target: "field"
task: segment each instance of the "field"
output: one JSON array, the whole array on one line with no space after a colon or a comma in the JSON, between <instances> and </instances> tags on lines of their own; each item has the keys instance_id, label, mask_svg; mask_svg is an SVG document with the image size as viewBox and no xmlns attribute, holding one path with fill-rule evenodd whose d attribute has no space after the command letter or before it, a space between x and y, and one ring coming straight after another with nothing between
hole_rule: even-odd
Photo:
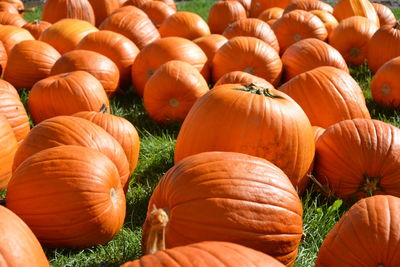
<instances>
[{"instance_id":1,"label":"field","mask_svg":"<svg viewBox=\"0 0 400 267\"><path fill-rule=\"evenodd\" d=\"M119 95L111 100L113 114L127 118L136 128L139 132L141 140L140 155L138 166L132 178L127 196L127 214L124 226L120 233L110 242L106 245L81 250L61 249L54 250L46 249L46 253L52 266L118 266L127 261L141 257L141 227L144 221L147 208L147 204L152 192L161 176L173 165L173 155L176 138L180 127L179 123L161 126L152 121L145 112L142 101L131 88L124 93ZM295 266L313 266L320 245L327 233L349 207L344 204L340 200L324 198L319 192L317 185L311 185L309 189L302 197L304 212L304 229L306 237L300 248L298 257ZM385 121L399 127L400 123L399 111L379 107L372 101L369 89L370 80L372 76L367 67L363 66L351 69L352 76L358 81L364 92L369 110L373 118ZM194 0L196 1L181 2L177 3L178 9L196 12L206 19L209 9L214 1ZM34 12L28 13L24 17L30 21L40 17L40 9ZM25 104L29 92L21 91L21 97ZM395 10L396 17L400 17L400 10ZM0 192L0 197L4 196L6 192Z\"/></svg>"}]
</instances>

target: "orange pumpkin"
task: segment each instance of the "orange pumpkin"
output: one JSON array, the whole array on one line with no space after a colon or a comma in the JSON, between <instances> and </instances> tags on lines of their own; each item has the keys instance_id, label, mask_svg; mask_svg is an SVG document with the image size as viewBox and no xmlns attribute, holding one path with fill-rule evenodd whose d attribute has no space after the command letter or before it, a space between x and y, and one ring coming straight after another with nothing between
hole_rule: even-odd
<instances>
[{"instance_id":1,"label":"orange pumpkin","mask_svg":"<svg viewBox=\"0 0 400 267\"><path fill-rule=\"evenodd\" d=\"M396 22L396 18L391 10L391 9L384 5L379 3L372 3L373 6L376 12L379 19L380 28L381 27L387 25L393 26Z\"/></svg>"},{"instance_id":2,"label":"orange pumpkin","mask_svg":"<svg viewBox=\"0 0 400 267\"><path fill-rule=\"evenodd\" d=\"M315 144L316 144L319 138L325 131L325 129L321 127L317 126L312 126L313 133Z\"/></svg>"},{"instance_id":3,"label":"orange pumpkin","mask_svg":"<svg viewBox=\"0 0 400 267\"><path fill-rule=\"evenodd\" d=\"M166 37L158 40L154 42L142 49L136 58L132 68L131 77L136 92L139 96L143 96L144 88L148 80L161 65L171 60L179 60L184 61L196 67L207 81L209 80L209 67L207 61L207 57L201 49L191 41L180 37Z\"/></svg>"},{"instance_id":4,"label":"orange pumpkin","mask_svg":"<svg viewBox=\"0 0 400 267\"><path fill-rule=\"evenodd\" d=\"M120 7L119 1L117 0L88 0L93 9L95 18L95 24L97 28L112 12L113 12Z\"/></svg>"},{"instance_id":5,"label":"orange pumpkin","mask_svg":"<svg viewBox=\"0 0 400 267\"><path fill-rule=\"evenodd\" d=\"M158 1L168 5L170 7L176 11L177 10L176 5L174 0L155 0L153 1Z\"/></svg>"},{"instance_id":6,"label":"orange pumpkin","mask_svg":"<svg viewBox=\"0 0 400 267\"><path fill-rule=\"evenodd\" d=\"M18 93L18 92L13 85L8 82L4 80L0 79L0 92L4 92L9 93L17 97L18 98L20 97Z\"/></svg>"},{"instance_id":7,"label":"orange pumpkin","mask_svg":"<svg viewBox=\"0 0 400 267\"><path fill-rule=\"evenodd\" d=\"M347 18L355 16L361 16L366 18L370 20L379 28L379 19L375 10L373 6L369 0L340 0L334 7L333 14L339 22Z\"/></svg>"},{"instance_id":8,"label":"orange pumpkin","mask_svg":"<svg viewBox=\"0 0 400 267\"><path fill-rule=\"evenodd\" d=\"M370 119L370 115L365 103L365 99L362 91L357 83L348 73L333 67L327 66L319 67L303 73L293 78L278 89L288 95L299 104L307 115L312 125L326 128L333 124L347 119L362 118Z\"/></svg>"},{"instance_id":9,"label":"orange pumpkin","mask_svg":"<svg viewBox=\"0 0 400 267\"><path fill-rule=\"evenodd\" d=\"M118 88L119 82L119 71L117 65L110 59L96 52L87 50L74 50L65 54L56 61L51 71L51 75L54 75L74 71L80 70L88 72L92 75L99 80L108 96L113 96L116 92Z\"/></svg>"},{"instance_id":10,"label":"orange pumpkin","mask_svg":"<svg viewBox=\"0 0 400 267\"><path fill-rule=\"evenodd\" d=\"M13 25L19 27L21 27L27 23L19 14L14 14L2 11L0 13L0 24L5 25Z\"/></svg>"},{"instance_id":11,"label":"orange pumpkin","mask_svg":"<svg viewBox=\"0 0 400 267\"><path fill-rule=\"evenodd\" d=\"M1 1L0 4L0 12L5 12L13 14L20 14L16 7L12 4L4 1Z\"/></svg>"},{"instance_id":12,"label":"orange pumpkin","mask_svg":"<svg viewBox=\"0 0 400 267\"><path fill-rule=\"evenodd\" d=\"M139 8L135 6L129 5L125 6L122 6L114 11L110 16L116 14L114 13L125 12L133 13L140 16L141 15L145 17L147 16L148 17L146 13L142 10Z\"/></svg>"},{"instance_id":13,"label":"orange pumpkin","mask_svg":"<svg viewBox=\"0 0 400 267\"><path fill-rule=\"evenodd\" d=\"M324 2L317 0L295 0L295 1L289 4L284 10L284 14L285 14L294 10L303 10L307 11L318 10L327 11L325 12L333 13L333 10L332 6Z\"/></svg>"},{"instance_id":14,"label":"orange pumpkin","mask_svg":"<svg viewBox=\"0 0 400 267\"><path fill-rule=\"evenodd\" d=\"M4 46L2 41L0 41L0 73L0 77L2 77L5 69L6 67L7 62L8 58L7 52Z\"/></svg>"},{"instance_id":15,"label":"orange pumpkin","mask_svg":"<svg viewBox=\"0 0 400 267\"><path fill-rule=\"evenodd\" d=\"M283 14L284 9L282 8L277 7L273 7L265 10L258 16L258 19L262 20L265 22L267 22L274 19L279 19Z\"/></svg>"},{"instance_id":16,"label":"orange pumpkin","mask_svg":"<svg viewBox=\"0 0 400 267\"><path fill-rule=\"evenodd\" d=\"M269 45L259 39L252 37L245 37L239 36L230 40L221 47L214 56L213 63L213 81L217 81L219 79L226 73L233 71L243 71L260 77L266 80L275 86L280 82L282 71L282 63L277 52Z\"/></svg>"},{"instance_id":17,"label":"orange pumpkin","mask_svg":"<svg viewBox=\"0 0 400 267\"><path fill-rule=\"evenodd\" d=\"M134 6L139 7L145 3L153 0L129 0L123 5L130 5Z\"/></svg>"},{"instance_id":18,"label":"orange pumpkin","mask_svg":"<svg viewBox=\"0 0 400 267\"><path fill-rule=\"evenodd\" d=\"M20 13L23 13L24 9L24 2L21 0L0 0L3 2L9 3L13 5Z\"/></svg>"},{"instance_id":19,"label":"orange pumpkin","mask_svg":"<svg viewBox=\"0 0 400 267\"><path fill-rule=\"evenodd\" d=\"M244 86L248 86L251 84L253 84L267 88L275 88L271 84L264 79L248 73L247 72L239 71L232 71L234 72L229 72L225 74L216 82L214 86L218 86L224 84L241 84Z\"/></svg>"},{"instance_id":20,"label":"orange pumpkin","mask_svg":"<svg viewBox=\"0 0 400 267\"><path fill-rule=\"evenodd\" d=\"M176 12L175 9L160 1L149 1L140 6L140 10L141 8L148 16L156 27L157 28L159 28L164 21L170 16Z\"/></svg>"},{"instance_id":21,"label":"orange pumpkin","mask_svg":"<svg viewBox=\"0 0 400 267\"><path fill-rule=\"evenodd\" d=\"M0 191L6 188L11 177L12 173L12 166L15 153L17 149L17 141L13 131L7 119L4 115L0 114L0 173ZM0 220L0 226L3 218L2 216ZM0 250L1 248L1 241L0 243Z\"/></svg>"},{"instance_id":22,"label":"orange pumpkin","mask_svg":"<svg viewBox=\"0 0 400 267\"><path fill-rule=\"evenodd\" d=\"M26 30L16 26L10 25L0 25L0 41L2 42L7 53L7 55L9 55L11 50L15 45L24 40L34 40L34 37Z\"/></svg>"},{"instance_id":23,"label":"orange pumpkin","mask_svg":"<svg viewBox=\"0 0 400 267\"><path fill-rule=\"evenodd\" d=\"M209 91L208 85L198 70L193 66L188 63L182 61L172 60L162 65L151 77L146 84L144 91L144 105L147 112L152 119L163 124L169 121L183 121L196 100Z\"/></svg>"},{"instance_id":24,"label":"orange pumpkin","mask_svg":"<svg viewBox=\"0 0 400 267\"><path fill-rule=\"evenodd\" d=\"M290 3L294 1L295 0L254 0L252 1L251 2L250 13L250 17L258 17L264 10L275 7L283 8L283 9L287 7Z\"/></svg>"},{"instance_id":25,"label":"orange pumpkin","mask_svg":"<svg viewBox=\"0 0 400 267\"><path fill-rule=\"evenodd\" d=\"M214 56L218 49L228 41L227 38L222 35L216 34L213 34L201 37L200 37L192 41L201 48L206 55L208 59L208 64L211 66Z\"/></svg>"},{"instance_id":26,"label":"orange pumpkin","mask_svg":"<svg viewBox=\"0 0 400 267\"><path fill-rule=\"evenodd\" d=\"M211 32L217 34L222 34L224 31L230 24L247 17L245 7L237 1L220 1L214 3L209 12L208 17L208 24Z\"/></svg>"},{"instance_id":27,"label":"orange pumpkin","mask_svg":"<svg viewBox=\"0 0 400 267\"><path fill-rule=\"evenodd\" d=\"M328 33L328 38L327 38L329 41L329 36L334 29L339 25L339 23L334 16L330 13L326 11L320 10L313 10L309 12L316 16L323 22Z\"/></svg>"},{"instance_id":28,"label":"orange pumpkin","mask_svg":"<svg viewBox=\"0 0 400 267\"><path fill-rule=\"evenodd\" d=\"M51 70L56 61L62 56L50 45L44 42L36 40L27 40L21 42L14 46L9 55L6 68L4 72L4 79L12 84L18 89L26 88L30 89L36 82L49 76Z\"/></svg>"},{"instance_id":29,"label":"orange pumpkin","mask_svg":"<svg viewBox=\"0 0 400 267\"><path fill-rule=\"evenodd\" d=\"M85 21L95 26L95 17L93 9L91 5L88 0L47 0L43 6L41 19L51 23L55 23L61 20L66 18L71 19L75 19Z\"/></svg>"},{"instance_id":30,"label":"orange pumpkin","mask_svg":"<svg viewBox=\"0 0 400 267\"><path fill-rule=\"evenodd\" d=\"M38 40L43 32L52 25L51 23L44 21L39 20L35 20L27 23L21 27L29 31L36 40Z\"/></svg>"},{"instance_id":31,"label":"orange pumpkin","mask_svg":"<svg viewBox=\"0 0 400 267\"><path fill-rule=\"evenodd\" d=\"M30 91L28 101L29 110L33 121L37 124L44 120L61 115L71 115L80 111L99 111L104 107L109 107L109 101L102 85L96 78L87 72L81 71L70 72L52 76L37 82Z\"/></svg>"}]
</instances>

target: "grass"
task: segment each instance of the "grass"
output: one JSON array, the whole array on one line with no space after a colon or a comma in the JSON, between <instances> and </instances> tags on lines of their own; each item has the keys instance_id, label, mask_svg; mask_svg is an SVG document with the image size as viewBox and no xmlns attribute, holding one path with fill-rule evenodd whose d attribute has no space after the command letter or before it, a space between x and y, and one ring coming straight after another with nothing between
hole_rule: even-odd
<instances>
[{"instance_id":1,"label":"grass","mask_svg":"<svg viewBox=\"0 0 400 267\"><path fill-rule=\"evenodd\" d=\"M164 125L160 125L152 121L146 113L141 99L134 94L131 88L112 99L111 104L112 113L126 118L134 124L138 131L141 139L139 162L131 181L127 196L127 212L124 226L119 234L106 245L89 248L83 250L67 249L45 249L46 254L52 266L72 266L76 267L91 266L118 266L127 261L141 257L141 227L144 221L150 196L162 175L173 165L173 154L176 138L180 127L179 123ZM306 236L299 249L299 255L294 266L313 266L319 248L325 236L349 207L334 199L327 199L321 195L311 186L307 192L302 196L304 211L303 221ZM351 69L351 74L358 82L362 88L372 117L392 124L400 127L400 117L398 111L380 107L372 101L369 87L372 76L366 65ZM194 0L196 1L181 2L177 3L178 9L196 12L206 19L208 11L214 2L207 0ZM26 13L25 18L29 21L40 18L41 8L34 12ZM22 101L26 104L29 91L22 91L21 96ZM5 196L5 191L0 192L0 199ZM395 14L400 17L400 10L395 10Z\"/></svg>"}]
</instances>

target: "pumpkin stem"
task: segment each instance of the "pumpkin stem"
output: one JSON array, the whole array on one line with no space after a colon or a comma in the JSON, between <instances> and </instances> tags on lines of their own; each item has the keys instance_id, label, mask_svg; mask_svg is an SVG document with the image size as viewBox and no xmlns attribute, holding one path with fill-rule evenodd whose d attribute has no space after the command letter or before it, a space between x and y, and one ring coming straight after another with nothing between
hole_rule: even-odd
<instances>
[{"instance_id":1,"label":"pumpkin stem","mask_svg":"<svg viewBox=\"0 0 400 267\"><path fill-rule=\"evenodd\" d=\"M315 183L322 193L328 197L333 197L334 195L333 191L330 189L328 185L323 185L311 174L306 175Z\"/></svg>"},{"instance_id":2,"label":"pumpkin stem","mask_svg":"<svg viewBox=\"0 0 400 267\"><path fill-rule=\"evenodd\" d=\"M393 25L393 29L400 30L400 21L395 21L397 22Z\"/></svg>"},{"instance_id":3,"label":"pumpkin stem","mask_svg":"<svg viewBox=\"0 0 400 267\"><path fill-rule=\"evenodd\" d=\"M282 96L271 93L269 88L266 88L252 83L247 86L243 88L234 88L234 90L239 90L252 93L255 94L262 95L273 98L278 98L285 99Z\"/></svg>"},{"instance_id":4,"label":"pumpkin stem","mask_svg":"<svg viewBox=\"0 0 400 267\"><path fill-rule=\"evenodd\" d=\"M109 113L109 110L106 104L103 103L99 111L99 112L104 114Z\"/></svg>"},{"instance_id":5,"label":"pumpkin stem","mask_svg":"<svg viewBox=\"0 0 400 267\"><path fill-rule=\"evenodd\" d=\"M41 21L37 19L36 19L32 21L32 24L36 25L41 24Z\"/></svg>"},{"instance_id":6,"label":"pumpkin stem","mask_svg":"<svg viewBox=\"0 0 400 267\"><path fill-rule=\"evenodd\" d=\"M380 182L382 178L383 177L371 177L366 174L364 176L364 180L362 180L360 184L359 191L364 192L368 195L366 196L373 196L375 193L375 191L384 191L382 187L380 186Z\"/></svg>"},{"instance_id":7,"label":"pumpkin stem","mask_svg":"<svg viewBox=\"0 0 400 267\"><path fill-rule=\"evenodd\" d=\"M146 244L146 248L145 253L148 254L153 254L160 250L165 250L165 229L167 225L169 220L167 212L165 209L157 209L155 205L154 205L152 210L149 216L150 229Z\"/></svg>"}]
</instances>

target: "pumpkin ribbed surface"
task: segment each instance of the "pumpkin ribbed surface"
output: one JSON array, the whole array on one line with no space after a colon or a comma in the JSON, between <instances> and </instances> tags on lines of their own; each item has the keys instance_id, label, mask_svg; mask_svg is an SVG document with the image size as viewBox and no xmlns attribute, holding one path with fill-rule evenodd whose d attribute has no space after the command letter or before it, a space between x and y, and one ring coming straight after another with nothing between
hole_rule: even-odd
<instances>
[{"instance_id":1,"label":"pumpkin ribbed surface","mask_svg":"<svg viewBox=\"0 0 400 267\"><path fill-rule=\"evenodd\" d=\"M170 16L175 13L176 13L175 9L160 1L149 1L140 6L140 10L141 8L148 16L156 27L157 28L159 28L164 21Z\"/></svg>"},{"instance_id":2,"label":"pumpkin ribbed surface","mask_svg":"<svg viewBox=\"0 0 400 267\"><path fill-rule=\"evenodd\" d=\"M95 18L95 24L97 28L104 20L105 19L117 9L120 7L118 0L89 0L89 2L93 9Z\"/></svg>"},{"instance_id":3,"label":"pumpkin ribbed surface","mask_svg":"<svg viewBox=\"0 0 400 267\"><path fill-rule=\"evenodd\" d=\"M375 10L372 4L369 0L340 0L334 7L333 14L339 22L347 18L355 16L361 16L366 18L373 22L379 28L379 19Z\"/></svg>"},{"instance_id":4,"label":"pumpkin ribbed surface","mask_svg":"<svg viewBox=\"0 0 400 267\"><path fill-rule=\"evenodd\" d=\"M242 4L237 1L219 1L214 3L209 12L208 17L208 24L211 32L217 34L222 34L224 31L230 24L242 19L246 19L246 11Z\"/></svg>"},{"instance_id":5,"label":"pumpkin ribbed surface","mask_svg":"<svg viewBox=\"0 0 400 267\"><path fill-rule=\"evenodd\" d=\"M34 21L29 22L22 26L24 27L21 27L29 31L36 40L38 40L39 39L41 34L49 27L53 24L50 23L45 21L38 20L34 20Z\"/></svg>"},{"instance_id":6,"label":"pumpkin ribbed surface","mask_svg":"<svg viewBox=\"0 0 400 267\"><path fill-rule=\"evenodd\" d=\"M396 18L390 8L382 4L376 3L372 3L372 4L374 8L377 13L379 19L380 27L387 25L393 26L396 22Z\"/></svg>"},{"instance_id":7,"label":"pumpkin ribbed surface","mask_svg":"<svg viewBox=\"0 0 400 267\"><path fill-rule=\"evenodd\" d=\"M67 18L80 20L85 21L95 26L95 17L93 9L91 5L88 0L47 0L43 6L42 15L42 19L51 23L55 23L60 20Z\"/></svg>"},{"instance_id":8,"label":"pumpkin ribbed surface","mask_svg":"<svg viewBox=\"0 0 400 267\"><path fill-rule=\"evenodd\" d=\"M3 25L11 25L19 27L21 27L27 23L19 14L14 14L0 11L0 24Z\"/></svg>"},{"instance_id":9,"label":"pumpkin ribbed surface","mask_svg":"<svg viewBox=\"0 0 400 267\"><path fill-rule=\"evenodd\" d=\"M264 10L275 7L284 8L285 8L294 0L252 0L251 2L250 13L250 17L258 17Z\"/></svg>"},{"instance_id":10,"label":"pumpkin ribbed surface","mask_svg":"<svg viewBox=\"0 0 400 267\"><path fill-rule=\"evenodd\" d=\"M31 35L29 31L19 27L11 25L0 25L0 42L1 40L7 53L7 55L9 55L13 47L20 42L24 40L35 40L35 38Z\"/></svg>"},{"instance_id":11,"label":"pumpkin ribbed surface","mask_svg":"<svg viewBox=\"0 0 400 267\"><path fill-rule=\"evenodd\" d=\"M206 55L208 59L208 64L211 66L214 57L219 48L223 45L228 41L228 39L222 35L218 34L212 34L205 36L196 39L192 41L201 48Z\"/></svg>"},{"instance_id":12,"label":"pumpkin ribbed surface","mask_svg":"<svg viewBox=\"0 0 400 267\"><path fill-rule=\"evenodd\" d=\"M224 84L241 84L245 86L247 86L253 83L254 84L262 86L269 88L273 88L273 86L268 82L266 80L254 75L250 74L246 72L238 71L234 71L225 74L216 82L214 86L216 86Z\"/></svg>"},{"instance_id":13,"label":"pumpkin ribbed surface","mask_svg":"<svg viewBox=\"0 0 400 267\"><path fill-rule=\"evenodd\" d=\"M288 5L284 10L284 14L298 9L301 10L309 11L316 10L327 11L325 12L333 13L333 9L332 6L327 3L317 0L295 0L295 1Z\"/></svg>"},{"instance_id":14,"label":"pumpkin ribbed surface","mask_svg":"<svg viewBox=\"0 0 400 267\"><path fill-rule=\"evenodd\" d=\"M0 190L1 190L7 187L8 182L11 177L12 171L12 166L14 157L17 147L17 141L14 134L13 130L10 125L6 117L0 114ZM0 218L0 225L2 220L4 218ZM1 252L1 245L0 250Z\"/></svg>"}]
</instances>

